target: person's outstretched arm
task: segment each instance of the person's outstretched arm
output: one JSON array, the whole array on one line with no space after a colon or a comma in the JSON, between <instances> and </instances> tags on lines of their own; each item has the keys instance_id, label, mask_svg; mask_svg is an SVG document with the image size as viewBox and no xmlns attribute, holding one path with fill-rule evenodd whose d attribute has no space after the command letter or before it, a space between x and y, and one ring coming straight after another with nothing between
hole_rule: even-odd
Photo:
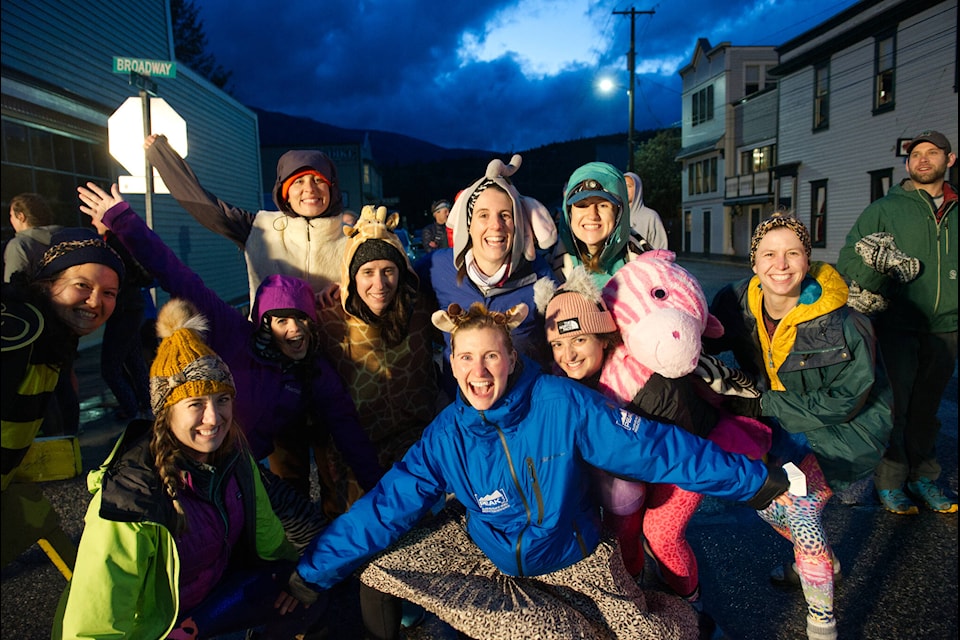
<instances>
[{"instance_id":1,"label":"person's outstretched arm","mask_svg":"<svg viewBox=\"0 0 960 640\"><path fill-rule=\"evenodd\" d=\"M170 145L165 136L153 134L145 139L144 146L147 158L156 169L170 193L177 201L195 220L206 228L229 239L243 249L253 225L254 214L225 202L203 187L190 167Z\"/></svg>"},{"instance_id":2,"label":"person's outstretched arm","mask_svg":"<svg viewBox=\"0 0 960 640\"><path fill-rule=\"evenodd\" d=\"M212 290L205 285L199 275L192 271L132 209L123 199L116 184L112 185L110 194L93 183L88 183L86 187L78 186L78 194L84 205L80 207L81 211L91 217L95 225L101 224L110 230L129 252L131 256L155 278L159 286L172 296L189 300L205 316L210 324L208 339L212 348L220 353L224 347L220 340L230 341L249 331L249 324L242 314L225 302Z\"/></svg>"}]
</instances>

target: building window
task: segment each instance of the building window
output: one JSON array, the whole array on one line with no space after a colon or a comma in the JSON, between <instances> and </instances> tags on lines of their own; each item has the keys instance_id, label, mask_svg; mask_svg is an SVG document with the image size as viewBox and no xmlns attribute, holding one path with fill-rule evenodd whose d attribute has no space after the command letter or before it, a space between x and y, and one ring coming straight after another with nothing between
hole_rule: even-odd
<instances>
[{"instance_id":1,"label":"building window","mask_svg":"<svg viewBox=\"0 0 960 640\"><path fill-rule=\"evenodd\" d=\"M813 127L814 131L827 129L829 124L829 63L825 63L814 67L814 114Z\"/></svg>"},{"instance_id":2,"label":"building window","mask_svg":"<svg viewBox=\"0 0 960 640\"><path fill-rule=\"evenodd\" d=\"M878 37L875 41L875 61L874 112L883 112L894 108L895 88L896 42L895 34L890 34Z\"/></svg>"},{"instance_id":3,"label":"building window","mask_svg":"<svg viewBox=\"0 0 960 640\"><path fill-rule=\"evenodd\" d=\"M811 223L810 227L812 247L826 247L826 241L827 195L827 180L811 181Z\"/></svg>"},{"instance_id":4,"label":"building window","mask_svg":"<svg viewBox=\"0 0 960 640\"><path fill-rule=\"evenodd\" d=\"M18 121L3 119L2 124L2 202L7 212L11 198L20 193L32 192L41 194L47 201L54 215L55 223L66 226L88 226L88 218L78 210L76 186L91 181L103 185L111 184L116 179L105 143L81 138L44 128L40 128ZM2 215L3 236L13 235L7 215Z\"/></svg>"},{"instance_id":5,"label":"building window","mask_svg":"<svg viewBox=\"0 0 960 640\"><path fill-rule=\"evenodd\" d=\"M714 87L711 85L691 95L692 119L692 126L696 126L713 119L714 103Z\"/></svg>"},{"instance_id":6,"label":"building window","mask_svg":"<svg viewBox=\"0 0 960 640\"><path fill-rule=\"evenodd\" d=\"M893 169L884 169L869 172L870 178L870 201L872 202L885 196L891 186L892 180Z\"/></svg>"},{"instance_id":7,"label":"building window","mask_svg":"<svg viewBox=\"0 0 960 640\"><path fill-rule=\"evenodd\" d=\"M761 86L761 69L760 65L746 65L744 71L744 95L748 96L759 91Z\"/></svg>"},{"instance_id":8,"label":"building window","mask_svg":"<svg viewBox=\"0 0 960 640\"><path fill-rule=\"evenodd\" d=\"M776 161L775 155L776 151L776 145L768 145L741 152L740 159L740 175L756 174L770 170Z\"/></svg>"},{"instance_id":9,"label":"building window","mask_svg":"<svg viewBox=\"0 0 960 640\"><path fill-rule=\"evenodd\" d=\"M688 195L694 195L717 192L717 171L718 165L717 158L715 157L688 164L687 170L688 188Z\"/></svg>"},{"instance_id":10,"label":"building window","mask_svg":"<svg viewBox=\"0 0 960 640\"><path fill-rule=\"evenodd\" d=\"M776 80L769 72L774 65L747 64L744 68L744 97L760 91L770 89L776 86Z\"/></svg>"},{"instance_id":11,"label":"building window","mask_svg":"<svg viewBox=\"0 0 960 640\"><path fill-rule=\"evenodd\" d=\"M776 85L776 80L774 76L769 71L776 65L766 65L764 73L764 89L773 89Z\"/></svg>"}]
</instances>

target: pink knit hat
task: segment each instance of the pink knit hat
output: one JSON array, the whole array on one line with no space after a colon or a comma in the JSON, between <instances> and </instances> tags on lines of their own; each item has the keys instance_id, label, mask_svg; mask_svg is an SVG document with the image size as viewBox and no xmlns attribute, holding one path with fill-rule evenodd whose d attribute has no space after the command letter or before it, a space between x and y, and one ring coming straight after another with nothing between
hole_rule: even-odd
<instances>
[{"instance_id":1,"label":"pink knit hat","mask_svg":"<svg viewBox=\"0 0 960 640\"><path fill-rule=\"evenodd\" d=\"M617 327L611 314L601 296L601 292L591 277L582 266L578 266L571 273L566 283L561 288L556 288L553 282L545 277L535 284L535 300L539 308L543 309L544 323L548 342L563 337L572 337L585 334L601 334L617 332ZM542 304L544 300L549 300L544 309Z\"/></svg>"}]
</instances>

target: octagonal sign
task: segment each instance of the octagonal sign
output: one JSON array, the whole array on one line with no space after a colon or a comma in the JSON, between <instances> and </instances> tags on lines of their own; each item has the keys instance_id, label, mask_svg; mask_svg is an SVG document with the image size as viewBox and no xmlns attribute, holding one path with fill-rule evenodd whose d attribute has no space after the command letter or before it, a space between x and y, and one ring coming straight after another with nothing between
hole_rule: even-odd
<instances>
[{"instance_id":1,"label":"octagonal sign","mask_svg":"<svg viewBox=\"0 0 960 640\"><path fill-rule=\"evenodd\" d=\"M145 170L145 152L143 148L144 132L142 106L142 99L138 97L130 97L108 118L109 152L135 178L142 184ZM163 98L152 97L150 101L150 114L151 132L165 135L173 149L185 158L188 152L186 122ZM143 193L143 187L138 192Z\"/></svg>"}]
</instances>

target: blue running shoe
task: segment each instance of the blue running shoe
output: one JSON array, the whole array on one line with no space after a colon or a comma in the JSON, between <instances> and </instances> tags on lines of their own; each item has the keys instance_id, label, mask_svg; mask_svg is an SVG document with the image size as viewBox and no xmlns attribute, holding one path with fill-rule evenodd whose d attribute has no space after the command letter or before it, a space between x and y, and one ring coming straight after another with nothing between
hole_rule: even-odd
<instances>
[{"instance_id":1,"label":"blue running shoe","mask_svg":"<svg viewBox=\"0 0 960 640\"><path fill-rule=\"evenodd\" d=\"M915 515L919 513L917 506L913 503L902 489L898 488L896 489L887 489L878 491L878 496L881 503L886 510L892 513L900 515Z\"/></svg>"},{"instance_id":2,"label":"blue running shoe","mask_svg":"<svg viewBox=\"0 0 960 640\"><path fill-rule=\"evenodd\" d=\"M918 481L912 481L907 483L907 489L912 496L916 499L924 506L936 512L943 513L954 513L958 511L958 506L957 502L949 499L933 481L927 478L920 478Z\"/></svg>"}]
</instances>

